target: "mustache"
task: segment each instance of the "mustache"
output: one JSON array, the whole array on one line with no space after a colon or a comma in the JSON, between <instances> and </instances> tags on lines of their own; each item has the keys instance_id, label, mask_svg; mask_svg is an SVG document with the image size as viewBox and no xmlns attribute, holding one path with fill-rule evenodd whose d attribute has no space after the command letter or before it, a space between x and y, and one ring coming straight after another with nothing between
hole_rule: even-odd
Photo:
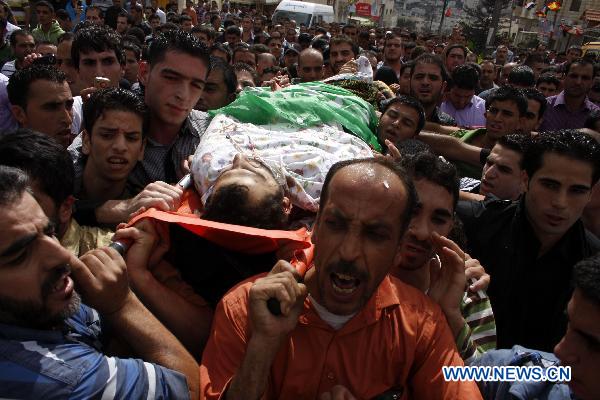
<instances>
[{"instance_id":1,"label":"mustache","mask_svg":"<svg viewBox=\"0 0 600 400\"><path fill-rule=\"evenodd\" d=\"M338 273L352 276L362 281L368 281L370 277L368 270L358 268L355 263L343 260L338 261L328 265L328 270L329 274L334 273Z\"/></svg>"},{"instance_id":2,"label":"mustache","mask_svg":"<svg viewBox=\"0 0 600 400\"><path fill-rule=\"evenodd\" d=\"M51 272L49 277L46 279L42 285L41 294L42 292L42 298L46 299L50 294L53 290L54 286L67 274L71 273L71 268L69 264L64 264L54 268Z\"/></svg>"},{"instance_id":3,"label":"mustache","mask_svg":"<svg viewBox=\"0 0 600 400\"><path fill-rule=\"evenodd\" d=\"M425 249L430 250L432 247L431 243L428 241L427 240L423 241L418 239L414 237L409 237L408 239L408 243L412 244L417 245L424 248Z\"/></svg>"}]
</instances>

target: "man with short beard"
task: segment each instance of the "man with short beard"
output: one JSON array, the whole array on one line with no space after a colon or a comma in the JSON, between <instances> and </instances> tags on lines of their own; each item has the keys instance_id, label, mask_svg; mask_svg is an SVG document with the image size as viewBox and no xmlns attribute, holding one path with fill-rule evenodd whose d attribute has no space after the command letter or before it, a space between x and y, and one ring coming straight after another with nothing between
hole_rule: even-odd
<instances>
[{"instance_id":1,"label":"man with short beard","mask_svg":"<svg viewBox=\"0 0 600 400\"><path fill-rule=\"evenodd\" d=\"M411 72L411 95L419 100L424 107L427 121L443 125L456 125L454 119L439 109L438 104L446 87L448 76L442 60L438 56L426 54L424 54L415 59Z\"/></svg>"},{"instance_id":2,"label":"man with short beard","mask_svg":"<svg viewBox=\"0 0 600 400\"><path fill-rule=\"evenodd\" d=\"M401 37L399 35L391 34L393 35L386 37L383 52L384 59L382 64L377 67L387 66L393 69L399 79L400 78L402 62L402 54L403 50Z\"/></svg>"},{"instance_id":3,"label":"man with short beard","mask_svg":"<svg viewBox=\"0 0 600 400\"><path fill-rule=\"evenodd\" d=\"M583 128L586 119L591 112L600 109L588 99L588 93L590 92L594 78L594 65L589 61L585 59L578 59L573 62L566 65L565 68L564 88L562 92L557 95L548 98L548 107L544 115L544 120L540 127L540 131L552 131L560 129L578 129Z\"/></svg>"},{"instance_id":4,"label":"man with short beard","mask_svg":"<svg viewBox=\"0 0 600 400\"><path fill-rule=\"evenodd\" d=\"M54 227L32 195L27 175L19 169L0 165L0 347L4 356L0 368L0 398L47 398L49 394L63 398L83 399L108 395L119 398L156 398L164 396L174 398L198 398L198 365L177 340L142 304L128 285L127 270L134 268L146 269L153 245L152 226L120 230L117 239L131 241L126 263L116 250L107 247L90 251L79 259L59 244L55 237ZM102 351L102 323L107 323L140 359L125 359L106 356ZM83 298L84 305L75 289L75 283Z\"/></svg>"},{"instance_id":5,"label":"man with short beard","mask_svg":"<svg viewBox=\"0 0 600 400\"><path fill-rule=\"evenodd\" d=\"M480 89L477 91L477 95L483 91L499 87L493 82L496 77L496 67L493 61L494 60L486 59L479 64L481 68L481 74L479 82Z\"/></svg>"},{"instance_id":6,"label":"man with short beard","mask_svg":"<svg viewBox=\"0 0 600 400\"><path fill-rule=\"evenodd\" d=\"M343 66L349 62L354 60L358 55L358 46L352 42L352 40L347 36L342 35L333 38L329 44L330 65L333 75L339 74Z\"/></svg>"}]
</instances>

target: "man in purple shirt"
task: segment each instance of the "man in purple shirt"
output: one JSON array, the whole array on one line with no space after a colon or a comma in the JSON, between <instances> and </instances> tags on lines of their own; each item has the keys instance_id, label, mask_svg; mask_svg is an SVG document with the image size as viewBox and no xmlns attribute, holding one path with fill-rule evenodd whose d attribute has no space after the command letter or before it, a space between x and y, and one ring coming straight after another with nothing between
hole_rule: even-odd
<instances>
[{"instance_id":1,"label":"man in purple shirt","mask_svg":"<svg viewBox=\"0 0 600 400\"><path fill-rule=\"evenodd\" d=\"M564 90L557 95L548 98L548 107L544 115L544 119L539 129L541 131L552 131L562 129L578 129L583 128L586 119L590 112L599 108L590 101L587 96L593 84L594 70L593 64L589 61L585 59L578 59L566 65L565 69Z\"/></svg>"},{"instance_id":2,"label":"man in purple shirt","mask_svg":"<svg viewBox=\"0 0 600 400\"><path fill-rule=\"evenodd\" d=\"M464 64L456 67L452 73L452 78L449 82L450 88L448 92L447 100L442 103L440 107L441 110L454 118L458 126L463 127L478 127L485 126L486 120L484 114L486 110L485 105L485 101L474 94L478 86L479 76L478 72L475 67L469 64Z\"/></svg>"}]
</instances>

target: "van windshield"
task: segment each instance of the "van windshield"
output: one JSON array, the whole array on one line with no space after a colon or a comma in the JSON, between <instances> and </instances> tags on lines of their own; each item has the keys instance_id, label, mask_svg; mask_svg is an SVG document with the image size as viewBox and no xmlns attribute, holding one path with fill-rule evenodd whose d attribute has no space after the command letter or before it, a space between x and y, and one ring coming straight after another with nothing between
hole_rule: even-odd
<instances>
[{"instance_id":1,"label":"van windshield","mask_svg":"<svg viewBox=\"0 0 600 400\"><path fill-rule=\"evenodd\" d=\"M276 10L273 15L272 20L275 23L283 23L281 22L284 18L288 18L291 20L295 20L298 27L302 24L306 25L308 28L311 18L311 14L282 10Z\"/></svg>"}]
</instances>

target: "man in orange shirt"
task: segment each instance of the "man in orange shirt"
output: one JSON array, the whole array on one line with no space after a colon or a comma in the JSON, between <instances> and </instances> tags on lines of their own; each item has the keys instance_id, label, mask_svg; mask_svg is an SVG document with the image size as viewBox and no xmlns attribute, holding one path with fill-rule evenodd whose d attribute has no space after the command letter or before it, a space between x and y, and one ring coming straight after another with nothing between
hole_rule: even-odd
<instances>
[{"instance_id":1,"label":"man in orange shirt","mask_svg":"<svg viewBox=\"0 0 600 400\"><path fill-rule=\"evenodd\" d=\"M445 382L441 371L443 365L463 365L441 310L422 293L389 275L390 268L399 261L401 239L412 214L416 199L414 187L401 167L384 158L342 161L332 166L326 178L320 200L320 208L312 238L314 245L314 266L308 270L302 284L297 271L287 262L279 261L270 273L242 283L227 294L217 307L210 338L204 353L201 368L202 395L209 399L311 399L320 398L369 399L381 394L394 394L403 399L481 399L479 392L474 382ZM465 262L449 248L451 242L442 237L439 251L444 269ZM266 304L272 298L279 300L281 315L274 316Z\"/></svg>"}]
</instances>

